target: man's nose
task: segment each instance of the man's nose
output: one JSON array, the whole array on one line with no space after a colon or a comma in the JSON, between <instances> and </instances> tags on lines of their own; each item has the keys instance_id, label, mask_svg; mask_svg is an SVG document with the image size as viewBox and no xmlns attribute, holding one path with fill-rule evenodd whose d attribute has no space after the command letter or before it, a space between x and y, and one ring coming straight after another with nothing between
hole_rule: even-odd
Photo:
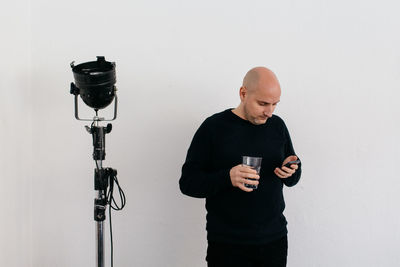
<instances>
[{"instance_id":1,"label":"man's nose","mask_svg":"<svg viewBox=\"0 0 400 267\"><path fill-rule=\"evenodd\" d=\"M267 105L264 111L264 115L268 117L268 118L272 117L272 114L274 109L272 105Z\"/></svg>"}]
</instances>

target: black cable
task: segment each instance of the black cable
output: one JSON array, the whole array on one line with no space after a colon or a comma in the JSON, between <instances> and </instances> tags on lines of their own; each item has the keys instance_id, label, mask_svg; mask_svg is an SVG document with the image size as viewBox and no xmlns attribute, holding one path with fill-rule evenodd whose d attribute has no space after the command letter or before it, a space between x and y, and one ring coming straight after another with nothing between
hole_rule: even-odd
<instances>
[{"instance_id":1,"label":"black cable","mask_svg":"<svg viewBox=\"0 0 400 267\"><path fill-rule=\"evenodd\" d=\"M111 267L113 267L113 243L112 224L111 209L117 210L118 211L123 209L126 203L126 198L124 193L122 189L119 184L116 174L116 171L110 168L108 168L109 173L110 171L110 177L109 175L110 181L109 190L107 194L107 204L109 204L109 221L110 231L111 251ZM120 197L120 203L120 207L115 200L113 195L114 189L114 183L117 185Z\"/></svg>"},{"instance_id":2,"label":"black cable","mask_svg":"<svg viewBox=\"0 0 400 267\"><path fill-rule=\"evenodd\" d=\"M111 250L111 267L113 267L113 241L112 226L111 210L110 206L109 208L109 220L110 234Z\"/></svg>"}]
</instances>

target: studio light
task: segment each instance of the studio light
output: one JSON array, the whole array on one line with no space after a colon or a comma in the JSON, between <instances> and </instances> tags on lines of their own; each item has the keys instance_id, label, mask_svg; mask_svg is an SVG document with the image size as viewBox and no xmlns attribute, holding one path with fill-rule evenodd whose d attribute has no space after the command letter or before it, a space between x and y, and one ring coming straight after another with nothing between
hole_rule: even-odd
<instances>
[{"instance_id":1,"label":"studio light","mask_svg":"<svg viewBox=\"0 0 400 267\"><path fill-rule=\"evenodd\" d=\"M97 249L96 262L96 267L105 267L104 256L104 221L106 218L106 208L109 212L111 251L111 266L113 266L113 244L111 222L111 209L116 210L122 210L126 202L125 194L121 188L117 178L117 170L107 167L103 168L103 160L105 160L105 136L111 132L112 128L111 122L104 126L99 125L103 121L108 121L115 120L117 115L117 104L115 63L106 61L104 56L98 56L96 61L87 62L75 66L73 61L70 65L74 76L75 83L71 83L70 91L75 97L75 118L79 120L89 121L93 121L90 126L85 126L88 133L92 135L93 145L93 157L96 167L94 170L94 188L97 192L97 196L94 200L94 219L96 223L96 245ZM91 119L80 119L78 112L78 98L79 94L85 104L95 110L95 116ZM115 104L114 107L114 117L110 120L98 116L98 111L110 105L114 99ZM120 198L120 204L117 204L113 196L114 188L118 191Z\"/></svg>"},{"instance_id":2,"label":"studio light","mask_svg":"<svg viewBox=\"0 0 400 267\"><path fill-rule=\"evenodd\" d=\"M95 110L97 117L97 112L111 104L115 98L114 118L110 120L114 120L116 117L117 108L116 81L115 62L110 62L106 61L104 56L98 56L96 61L87 62L75 66L73 61L71 65L75 83L71 83L70 93L75 95L75 117L79 120L92 120L90 119L80 119L78 113L78 95L80 95L84 103Z\"/></svg>"}]
</instances>

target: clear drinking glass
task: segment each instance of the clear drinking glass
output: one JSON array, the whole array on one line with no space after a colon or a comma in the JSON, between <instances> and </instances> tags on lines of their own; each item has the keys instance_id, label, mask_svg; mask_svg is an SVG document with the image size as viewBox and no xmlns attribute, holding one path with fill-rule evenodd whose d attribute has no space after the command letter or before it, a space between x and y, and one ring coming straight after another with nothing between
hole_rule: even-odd
<instances>
[{"instance_id":1,"label":"clear drinking glass","mask_svg":"<svg viewBox=\"0 0 400 267\"><path fill-rule=\"evenodd\" d=\"M260 171L261 167L262 157L243 156L242 157L242 164L248 166L257 171L257 174L260 175ZM254 189L257 189L257 185L245 184L246 187ZM245 179L255 180L257 179L247 178Z\"/></svg>"}]
</instances>

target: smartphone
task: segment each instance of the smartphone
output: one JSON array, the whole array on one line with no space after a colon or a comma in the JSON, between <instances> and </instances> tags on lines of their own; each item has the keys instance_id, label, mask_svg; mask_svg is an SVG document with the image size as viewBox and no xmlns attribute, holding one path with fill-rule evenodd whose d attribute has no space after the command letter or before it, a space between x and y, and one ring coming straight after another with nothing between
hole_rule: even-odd
<instances>
[{"instance_id":1,"label":"smartphone","mask_svg":"<svg viewBox=\"0 0 400 267\"><path fill-rule=\"evenodd\" d=\"M286 167L290 168L290 165L294 164L298 164L302 161L298 160L294 160L296 161L291 161L285 164L284 167Z\"/></svg>"}]
</instances>

